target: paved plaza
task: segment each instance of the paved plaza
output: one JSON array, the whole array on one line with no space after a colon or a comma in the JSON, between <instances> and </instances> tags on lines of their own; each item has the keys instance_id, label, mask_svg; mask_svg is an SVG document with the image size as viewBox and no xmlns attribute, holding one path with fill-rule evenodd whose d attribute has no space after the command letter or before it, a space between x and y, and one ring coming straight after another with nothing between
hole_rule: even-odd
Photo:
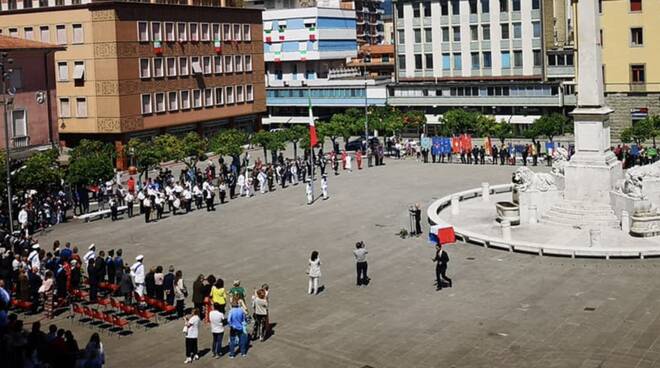
<instances>
[{"instance_id":1,"label":"paved plaza","mask_svg":"<svg viewBox=\"0 0 660 368\"><path fill-rule=\"evenodd\" d=\"M544 257L500 251L461 243L447 247L450 257L448 274L454 281L454 287L435 292L433 250L424 238L402 239L395 235L401 228L408 228L408 206L418 201L424 209L433 199L465 189L479 187L484 180L494 184L510 182L512 167L423 164L411 160L389 161L386 166L329 177L331 200L305 205L304 189L301 185L250 199L239 199L218 207L215 213L200 211L145 225L142 217L114 222L107 220L59 225L40 239L41 244L49 247L53 240L71 241L82 249L92 242L100 249L123 248L126 261L144 253L146 266L172 264L183 271L189 291L197 274L213 274L229 281L239 278L248 290L267 281L271 287L271 322L275 324L273 336L265 342L254 342L246 358L212 360L208 353L192 366L231 367L570 367L660 367L660 266L660 260L605 260ZM181 321L173 321L148 330L134 326L134 335L123 337L103 335L108 367L181 367L185 358ZM352 251L357 240L364 240L369 251L369 272L372 282L367 288L356 288ZM312 250L320 251L325 290L318 296L307 296L306 262ZM82 345L94 330L58 317L57 323L73 329ZM200 333L200 349L210 348L210 330L206 325Z\"/></svg>"}]
</instances>

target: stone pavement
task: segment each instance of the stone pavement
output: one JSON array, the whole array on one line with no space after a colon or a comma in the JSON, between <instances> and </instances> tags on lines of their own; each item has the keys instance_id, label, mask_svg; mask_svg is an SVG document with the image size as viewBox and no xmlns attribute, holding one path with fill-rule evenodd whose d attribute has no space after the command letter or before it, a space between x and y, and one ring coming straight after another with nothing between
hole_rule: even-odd
<instances>
[{"instance_id":1,"label":"stone pavement","mask_svg":"<svg viewBox=\"0 0 660 368\"><path fill-rule=\"evenodd\" d=\"M408 226L407 207L417 201L426 207L433 199L464 189L478 187L481 182L508 183L513 167L421 164L412 160L388 161L386 166L330 177L330 199L307 206L302 185L253 198L235 200L209 214L204 210L145 225L141 217L112 223L107 220L59 225L40 240L44 248L57 238L84 247L95 241L98 249L123 248L128 261L141 252L148 266L173 264L183 270L188 288L199 273L212 273L228 282L239 278L248 290L267 281L271 286L271 321L276 324L273 336L265 342L254 342L247 358L213 360L207 355L193 365L220 367L574 367L660 367L660 279L656 279L660 264L659 260L606 260L554 258L512 253L463 244L447 246L451 259L448 272L455 286L436 293L434 286L433 248L420 238L402 240L394 234ZM133 336L122 337L103 335L108 367L176 367L184 365L184 341L179 320L145 331L136 327ZM364 240L369 251L369 274L373 281L368 288L355 287L355 267L351 252L357 240ZM325 291L318 296L307 296L306 264L310 253L316 248L320 253ZM59 319L56 323L72 327L83 347L93 329ZM206 326L201 331L200 350L210 347L210 331Z\"/></svg>"}]
</instances>

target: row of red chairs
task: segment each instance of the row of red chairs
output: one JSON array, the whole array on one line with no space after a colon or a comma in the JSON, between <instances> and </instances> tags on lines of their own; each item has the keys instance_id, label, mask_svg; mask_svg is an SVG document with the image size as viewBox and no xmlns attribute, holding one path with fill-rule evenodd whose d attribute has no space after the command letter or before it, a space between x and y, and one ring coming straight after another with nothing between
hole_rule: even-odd
<instances>
[{"instance_id":1,"label":"row of red chairs","mask_svg":"<svg viewBox=\"0 0 660 368\"><path fill-rule=\"evenodd\" d=\"M33 305L34 304L30 301L18 299L12 299L11 302L12 306L16 308L20 309L24 311L28 311L32 309Z\"/></svg>"},{"instance_id":2,"label":"row of red chairs","mask_svg":"<svg viewBox=\"0 0 660 368\"><path fill-rule=\"evenodd\" d=\"M108 327L115 327L119 329L119 331L123 331L126 326L130 329L130 325L129 321L118 316L96 310L85 306L81 306L77 304L72 304L72 310L74 315L78 315L81 317L85 317L91 320L98 321L108 325Z\"/></svg>"},{"instance_id":3,"label":"row of red chairs","mask_svg":"<svg viewBox=\"0 0 660 368\"><path fill-rule=\"evenodd\" d=\"M149 311L134 307L136 306L126 304L118 301L114 298L108 298L107 300L109 305L117 311L124 313L126 315L134 315L144 320L150 321L153 319L157 319L157 314L151 312Z\"/></svg>"}]
</instances>

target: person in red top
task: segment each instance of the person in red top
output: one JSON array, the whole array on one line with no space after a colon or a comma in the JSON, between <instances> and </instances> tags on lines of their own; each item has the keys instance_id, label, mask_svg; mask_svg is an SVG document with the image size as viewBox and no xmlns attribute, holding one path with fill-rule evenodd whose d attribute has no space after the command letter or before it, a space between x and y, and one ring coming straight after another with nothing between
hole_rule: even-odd
<instances>
[{"instance_id":1,"label":"person in red top","mask_svg":"<svg viewBox=\"0 0 660 368\"><path fill-rule=\"evenodd\" d=\"M358 166L358 170L361 170L362 162L362 153L361 149L358 149L355 156L357 165Z\"/></svg>"},{"instance_id":2,"label":"person in red top","mask_svg":"<svg viewBox=\"0 0 660 368\"><path fill-rule=\"evenodd\" d=\"M347 154L345 150L343 151L342 152L341 157L342 165L342 169L345 170L346 168L346 160Z\"/></svg>"},{"instance_id":3,"label":"person in red top","mask_svg":"<svg viewBox=\"0 0 660 368\"><path fill-rule=\"evenodd\" d=\"M132 194L135 193L135 181L133 177L131 176L130 176L127 182L128 191Z\"/></svg>"}]
</instances>

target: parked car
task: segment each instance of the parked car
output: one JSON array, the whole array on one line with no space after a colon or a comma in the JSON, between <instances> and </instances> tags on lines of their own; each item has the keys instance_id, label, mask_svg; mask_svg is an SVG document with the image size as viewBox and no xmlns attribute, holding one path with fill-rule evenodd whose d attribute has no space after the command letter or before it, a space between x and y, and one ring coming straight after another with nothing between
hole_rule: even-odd
<instances>
[{"instance_id":1,"label":"parked car","mask_svg":"<svg viewBox=\"0 0 660 368\"><path fill-rule=\"evenodd\" d=\"M363 137L356 139L347 143L345 147L346 151L356 151L359 149L363 149ZM372 146L380 143L379 139L376 137L370 137L369 140L369 145Z\"/></svg>"}]
</instances>

